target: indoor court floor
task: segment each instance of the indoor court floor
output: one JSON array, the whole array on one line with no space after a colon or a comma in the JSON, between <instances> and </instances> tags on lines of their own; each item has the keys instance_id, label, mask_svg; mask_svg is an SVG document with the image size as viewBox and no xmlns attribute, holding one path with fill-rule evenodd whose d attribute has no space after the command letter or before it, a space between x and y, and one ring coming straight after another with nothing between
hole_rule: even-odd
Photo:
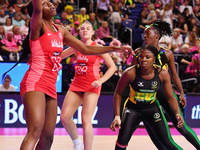
<instances>
[{"instance_id":1,"label":"indoor court floor","mask_svg":"<svg viewBox=\"0 0 200 150\"><path fill-rule=\"evenodd\" d=\"M26 134L26 128L0 128L0 150L19 150L20 144L23 139L25 134ZM94 133L93 150L114 150L115 144L117 137L118 131L114 132L112 131L108 128L94 128ZM156 148L151 141L145 129L146 128L141 127L136 130L131 139L127 148L127 150L156 150ZM51 150L72 150L73 145L71 140L70 138L64 129L65 128L56 128L55 131L55 135ZM177 130L173 127L169 127L173 138L175 142L179 145L185 150L195 150L195 149L184 137L179 134ZM80 136L81 140L83 137L83 132L82 128L78 128L78 132ZM193 128L194 130L197 134L200 139L200 128Z\"/></svg>"}]
</instances>

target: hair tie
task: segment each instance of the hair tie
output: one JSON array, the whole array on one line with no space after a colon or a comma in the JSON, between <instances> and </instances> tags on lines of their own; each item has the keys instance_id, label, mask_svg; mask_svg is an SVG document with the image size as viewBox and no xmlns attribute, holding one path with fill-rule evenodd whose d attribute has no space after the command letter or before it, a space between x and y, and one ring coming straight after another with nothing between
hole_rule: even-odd
<instances>
[{"instance_id":1,"label":"hair tie","mask_svg":"<svg viewBox=\"0 0 200 150\"><path fill-rule=\"evenodd\" d=\"M160 50L158 54L160 54L160 55L164 53L164 50Z\"/></svg>"},{"instance_id":2,"label":"hair tie","mask_svg":"<svg viewBox=\"0 0 200 150\"><path fill-rule=\"evenodd\" d=\"M157 64L154 63L153 66L156 70L157 68Z\"/></svg>"},{"instance_id":3,"label":"hair tie","mask_svg":"<svg viewBox=\"0 0 200 150\"><path fill-rule=\"evenodd\" d=\"M146 25L145 26L146 28L154 25L155 26L160 26L156 23L152 23L154 24Z\"/></svg>"},{"instance_id":4,"label":"hair tie","mask_svg":"<svg viewBox=\"0 0 200 150\"><path fill-rule=\"evenodd\" d=\"M156 23L153 23L149 25L152 26L154 25L155 26L160 26Z\"/></svg>"},{"instance_id":5,"label":"hair tie","mask_svg":"<svg viewBox=\"0 0 200 150\"><path fill-rule=\"evenodd\" d=\"M160 26L156 23L153 23L153 25L158 26Z\"/></svg>"},{"instance_id":6,"label":"hair tie","mask_svg":"<svg viewBox=\"0 0 200 150\"><path fill-rule=\"evenodd\" d=\"M138 58L139 57L139 53L135 54L135 57Z\"/></svg>"},{"instance_id":7,"label":"hair tie","mask_svg":"<svg viewBox=\"0 0 200 150\"><path fill-rule=\"evenodd\" d=\"M152 25L145 25L146 28L150 27Z\"/></svg>"}]
</instances>

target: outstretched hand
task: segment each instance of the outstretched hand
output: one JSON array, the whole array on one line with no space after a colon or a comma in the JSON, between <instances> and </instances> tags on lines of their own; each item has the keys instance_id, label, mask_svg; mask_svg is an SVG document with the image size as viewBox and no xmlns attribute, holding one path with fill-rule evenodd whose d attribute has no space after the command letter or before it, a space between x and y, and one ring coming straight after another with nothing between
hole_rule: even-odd
<instances>
[{"instance_id":1,"label":"outstretched hand","mask_svg":"<svg viewBox=\"0 0 200 150\"><path fill-rule=\"evenodd\" d=\"M122 53L128 58L130 54L131 55L135 55L135 54L132 48L130 48L132 47L128 45L124 45L122 46L116 46L116 51Z\"/></svg>"},{"instance_id":2,"label":"outstretched hand","mask_svg":"<svg viewBox=\"0 0 200 150\"><path fill-rule=\"evenodd\" d=\"M184 125L184 121L181 115L179 114L177 114L176 117L178 121L177 127L180 128Z\"/></svg>"},{"instance_id":3,"label":"outstretched hand","mask_svg":"<svg viewBox=\"0 0 200 150\"><path fill-rule=\"evenodd\" d=\"M116 126L118 126L120 130L121 126L121 121L120 116L115 116L115 117L111 125L110 124L110 128L112 131L116 131Z\"/></svg>"}]
</instances>

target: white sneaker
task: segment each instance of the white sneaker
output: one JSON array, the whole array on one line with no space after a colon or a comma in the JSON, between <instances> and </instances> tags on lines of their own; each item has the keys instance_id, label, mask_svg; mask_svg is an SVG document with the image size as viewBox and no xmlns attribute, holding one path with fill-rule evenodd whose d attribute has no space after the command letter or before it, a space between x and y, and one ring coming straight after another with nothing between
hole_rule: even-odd
<instances>
[{"instance_id":1,"label":"white sneaker","mask_svg":"<svg viewBox=\"0 0 200 150\"><path fill-rule=\"evenodd\" d=\"M79 143L81 144L75 145L73 146L73 150L83 150L84 146L83 142Z\"/></svg>"}]
</instances>

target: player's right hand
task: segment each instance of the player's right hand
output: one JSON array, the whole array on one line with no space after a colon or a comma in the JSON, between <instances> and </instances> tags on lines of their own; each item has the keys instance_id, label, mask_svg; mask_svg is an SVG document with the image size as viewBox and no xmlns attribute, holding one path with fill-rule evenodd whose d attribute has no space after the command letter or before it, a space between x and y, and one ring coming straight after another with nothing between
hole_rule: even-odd
<instances>
[{"instance_id":1,"label":"player's right hand","mask_svg":"<svg viewBox=\"0 0 200 150\"><path fill-rule=\"evenodd\" d=\"M176 117L178 121L177 127L179 128L183 127L184 123L184 121L181 115L179 114L177 114Z\"/></svg>"},{"instance_id":2,"label":"player's right hand","mask_svg":"<svg viewBox=\"0 0 200 150\"><path fill-rule=\"evenodd\" d=\"M121 121L120 116L116 115L111 125L110 124L110 128L112 131L116 131L116 127L118 126L120 130L121 126Z\"/></svg>"}]
</instances>

